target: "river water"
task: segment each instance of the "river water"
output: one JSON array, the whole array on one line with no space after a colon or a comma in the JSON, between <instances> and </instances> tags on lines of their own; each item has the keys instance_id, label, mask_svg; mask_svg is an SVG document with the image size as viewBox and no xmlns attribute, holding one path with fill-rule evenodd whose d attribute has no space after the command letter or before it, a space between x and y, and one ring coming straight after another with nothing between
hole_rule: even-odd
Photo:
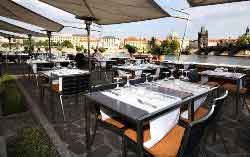
<instances>
[{"instance_id":1,"label":"river water","mask_svg":"<svg viewBox=\"0 0 250 157\"><path fill-rule=\"evenodd\" d=\"M218 56L200 55L181 55L180 60L180 62L192 62L201 63L218 64L218 65L221 64L237 65L244 66L250 66L250 57L236 57L222 56ZM172 56L165 56L165 60L168 61L177 61L176 57L171 55Z\"/></svg>"}]
</instances>

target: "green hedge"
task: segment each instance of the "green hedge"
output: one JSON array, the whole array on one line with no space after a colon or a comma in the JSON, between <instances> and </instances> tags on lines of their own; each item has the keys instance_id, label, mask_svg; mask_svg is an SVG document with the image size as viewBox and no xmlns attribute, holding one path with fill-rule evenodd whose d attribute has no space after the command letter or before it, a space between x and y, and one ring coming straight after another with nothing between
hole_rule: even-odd
<instances>
[{"instance_id":1,"label":"green hedge","mask_svg":"<svg viewBox=\"0 0 250 157\"><path fill-rule=\"evenodd\" d=\"M24 128L18 131L18 135L16 143L12 143L12 144L8 146L8 156L13 157L54 157L58 156L57 151L56 153L55 147L51 144L49 139L45 132L44 133L43 129L34 127L35 128Z\"/></svg>"},{"instance_id":2,"label":"green hedge","mask_svg":"<svg viewBox=\"0 0 250 157\"><path fill-rule=\"evenodd\" d=\"M2 97L1 101L2 105L2 110L4 115L6 115L23 112L25 111L25 107L23 102L23 98L19 90L16 86L15 80L17 79L13 76L9 75L2 75L4 76L0 77L0 96Z\"/></svg>"}]
</instances>

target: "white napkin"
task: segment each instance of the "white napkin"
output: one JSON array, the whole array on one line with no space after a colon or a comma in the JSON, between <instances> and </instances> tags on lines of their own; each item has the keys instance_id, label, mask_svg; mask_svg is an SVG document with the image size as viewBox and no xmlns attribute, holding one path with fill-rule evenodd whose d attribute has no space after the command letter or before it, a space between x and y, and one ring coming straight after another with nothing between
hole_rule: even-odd
<instances>
[{"instance_id":1,"label":"white napkin","mask_svg":"<svg viewBox=\"0 0 250 157\"><path fill-rule=\"evenodd\" d=\"M196 112L199 107L204 103L207 97L207 95L204 96L194 101L194 112ZM181 117L185 119L188 119L188 111L187 110L183 112L182 111Z\"/></svg>"},{"instance_id":2,"label":"white napkin","mask_svg":"<svg viewBox=\"0 0 250 157\"><path fill-rule=\"evenodd\" d=\"M179 120L180 110L180 108L178 108L178 109L164 115L163 115L160 117L150 121L150 137L151 137L149 141L144 142L144 147L149 148L153 147L156 144L170 132L177 124Z\"/></svg>"}]
</instances>

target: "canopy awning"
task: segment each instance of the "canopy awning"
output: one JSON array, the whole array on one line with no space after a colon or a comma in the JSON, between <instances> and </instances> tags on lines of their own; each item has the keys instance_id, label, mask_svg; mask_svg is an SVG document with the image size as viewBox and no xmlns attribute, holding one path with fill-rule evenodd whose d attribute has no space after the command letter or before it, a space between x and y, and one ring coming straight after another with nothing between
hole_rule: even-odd
<instances>
[{"instance_id":1,"label":"canopy awning","mask_svg":"<svg viewBox=\"0 0 250 157\"><path fill-rule=\"evenodd\" d=\"M79 1L73 0L39 0L41 1L60 9L61 9L75 15L81 19L92 19L96 24L103 25L116 24L134 22L154 19L166 17L171 16L166 12L153 0L87 0L77 0Z\"/></svg>"},{"instance_id":2,"label":"canopy awning","mask_svg":"<svg viewBox=\"0 0 250 157\"><path fill-rule=\"evenodd\" d=\"M213 5L227 3L239 2L246 1L250 1L248 0L187 0L191 7L202 6Z\"/></svg>"},{"instance_id":3,"label":"canopy awning","mask_svg":"<svg viewBox=\"0 0 250 157\"><path fill-rule=\"evenodd\" d=\"M33 36L40 37L46 37L46 34L41 33L29 30L15 25L4 21L2 20L0 20L0 29L3 30L7 31L21 34L25 34L27 35L29 34Z\"/></svg>"},{"instance_id":4,"label":"canopy awning","mask_svg":"<svg viewBox=\"0 0 250 157\"><path fill-rule=\"evenodd\" d=\"M13 34L10 34L3 32L0 30L0 36L4 37L5 38L9 38L9 37L17 39L24 39L25 37L18 36Z\"/></svg>"},{"instance_id":5,"label":"canopy awning","mask_svg":"<svg viewBox=\"0 0 250 157\"><path fill-rule=\"evenodd\" d=\"M17 20L31 24L45 29L49 31L57 32L61 30L63 27L64 26L47 18L38 14L38 13L32 11L16 3L11 0L1 0L0 7L0 16L2 16Z\"/></svg>"}]
</instances>

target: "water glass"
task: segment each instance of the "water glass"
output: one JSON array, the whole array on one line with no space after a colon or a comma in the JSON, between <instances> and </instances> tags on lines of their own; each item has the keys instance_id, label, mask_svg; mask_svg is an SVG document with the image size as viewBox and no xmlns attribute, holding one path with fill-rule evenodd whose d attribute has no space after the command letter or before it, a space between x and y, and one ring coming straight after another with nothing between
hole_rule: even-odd
<instances>
[{"instance_id":1,"label":"water glass","mask_svg":"<svg viewBox=\"0 0 250 157\"><path fill-rule=\"evenodd\" d=\"M174 74L175 69L174 68L169 70L171 71L171 76L169 78L170 80L174 80L175 79Z\"/></svg>"}]
</instances>

